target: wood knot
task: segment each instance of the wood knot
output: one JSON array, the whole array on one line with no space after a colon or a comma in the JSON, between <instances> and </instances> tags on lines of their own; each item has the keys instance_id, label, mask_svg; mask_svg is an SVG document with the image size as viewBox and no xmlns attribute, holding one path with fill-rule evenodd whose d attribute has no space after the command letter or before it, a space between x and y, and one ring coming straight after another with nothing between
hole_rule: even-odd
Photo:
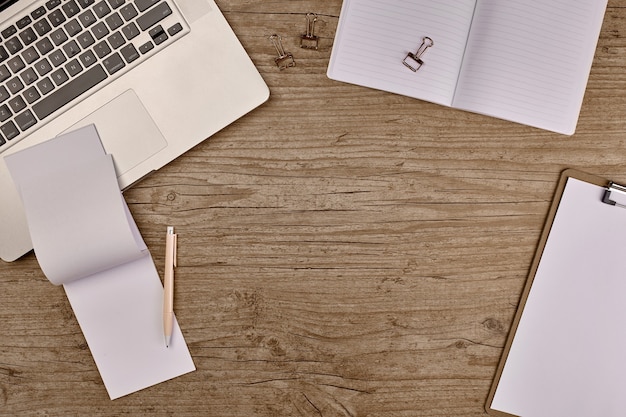
<instances>
[{"instance_id":1,"label":"wood knot","mask_svg":"<svg viewBox=\"0 0 626 417\"><path fill-rule=\"evenodd\" d=\"M502 323L498 320L494 318L489 318L482 322L483 326L488 330L492 332L500 333L504 333L507 331L506 330Z\"/></svg>"},{"instance_id":2,"label":"wood knot","mask_svg":"<svg viewBox=\"0 0 626 417\"><path fill-rule=\"evenodd\" d=\"M284 348L280 345L280 341L276 338L275 337L271 337L267 340L266 344L269 349L272 356L285 356L286 352Z\"/></svg>"}]
</instances>

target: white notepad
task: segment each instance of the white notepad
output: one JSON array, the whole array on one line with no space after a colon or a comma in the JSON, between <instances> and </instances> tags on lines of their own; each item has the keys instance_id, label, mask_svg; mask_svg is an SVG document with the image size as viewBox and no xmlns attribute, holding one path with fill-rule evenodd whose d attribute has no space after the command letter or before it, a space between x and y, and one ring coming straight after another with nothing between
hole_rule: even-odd
<instances>
[{"instance_id":1,"label":"white notepad","mask_svg":"<svg viewBox=\"0 0 626 417\"><path fill-rule=\"evenodd\" d=\"M487 405L487 410L491 415L535 417L556 416L581 417L597 416L608 417L622 417L626 408L626 363L625 359L626 345L626 277L623 264L626 251L626 208L603 203L606 180L570 171L566 171L550 215L494 382Z\"/></svg>"},{"instance_id":2,"label":"white notepad","mask_svg":"<svg viewBox=\"0 0 626 417\"><path fill-rule=\"evenodd\" d=\"M194 365L181 331L176 322L169 348L165 346L162 317L163 307L163 287L152 259L121 194L111 155L105 154L94 126L91 125L6 157L6 161L23 201L36 256L45 275L54 284L63 285L110 397L114 399L194 370Z\"/></svg>"},{"instance_id":3,"label":"white notepad","mask_svg":"<svg viewBox=\"0 0 626 417\"><path fill-rule=\"evenodd\" d=\"M606 7L608 0L529 0L516 2L497 0L390 0L383 2L372 0L344 0L327 75L332 79L387 91L473 112L480 113L565 134L574 134ZM401 63L409 52L416 52L424 37L430 37L435 43L421 56L424 64L415 74Z\"/></svg>"}]
</instances>

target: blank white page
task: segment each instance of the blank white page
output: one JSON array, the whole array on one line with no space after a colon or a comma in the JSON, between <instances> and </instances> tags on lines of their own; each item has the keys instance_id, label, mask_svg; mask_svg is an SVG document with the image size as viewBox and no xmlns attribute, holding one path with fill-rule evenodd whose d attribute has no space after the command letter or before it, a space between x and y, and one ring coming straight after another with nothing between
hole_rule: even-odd
<instances>
[{"instance_id":1,"label":"blank white page","mask_svg":"<svg viewBox=\"0 0 626 417\"><path fill-rule=\"evenodd\" d=\"M466 110L485 114L565 134L574 134L606 6L607 0L526 0L522 1L478 0L453 106Z\"/></svg>"},{"instance_id":2,"label":"blank white page","mask_svg":"<svg viewBox=\"0 0 626 417\"><path fill-rule=\"evenodd\" d=\"M175 321L171 344L166 348L163 332L163 287L151 256L120 192L112 156L105 153L95 127L90 125L11 155L7 157L7 164L22 197L36 256L44 273L55 284L63 284L67 295L87 342L110 398L114 399L195 370L194 364L179 326Z\"/></svg>"},{"instance_id":3,"label":"blank white page","mask_svg":"<svg viewBox=\"0 0 626 417\"><path fill-rule=\"evenodd\" d=\"M557 211L496 391L491 405L492 409L526 417L564 416L573 417L601 416L606 417L622 417L626 408L626 362L624 358L626 350L626 274L623 260L626 253L626 209L601 203L604 188L569 177Z\"/></svg>"},{"instance_id":4,"label":"blank white page","mask_svg":"<svg viewBox=\"0 0 626 417\"><path fill-rule=\"evenodd\" d=\"M475 0L388 0L383 2L372 0L344 0L327 76L332 79L391 92L450 106L454 92L474 10ZM435 43L421 56L425 64L415 73L403 65L403 60L409 52L415 53L422 42L423 37L430 37Z\"/></svg>"}]
</instances>

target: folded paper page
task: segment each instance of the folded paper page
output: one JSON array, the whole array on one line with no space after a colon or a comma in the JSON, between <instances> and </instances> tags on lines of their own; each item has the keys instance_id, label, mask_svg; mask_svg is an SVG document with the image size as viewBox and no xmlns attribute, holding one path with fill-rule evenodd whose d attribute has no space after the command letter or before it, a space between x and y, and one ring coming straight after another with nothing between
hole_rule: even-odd
<instances>
[{"instance_id":1,"label":"folded paper page","mask_svg":"<svg viewBox=\"0 0 626 417\"><path fill-rule=\"evenodd\" d=\"M166 347L163 341L162 318L163 288L152 259L120 192L111 155L105 154L94 126L90 125L7 157L6 161L23 202L36 255L44 273L53 284L63 285L110 397L114 399L194 370L196 370L179 326L175 321L170 347Z\"/></svg>"}]
</instances>

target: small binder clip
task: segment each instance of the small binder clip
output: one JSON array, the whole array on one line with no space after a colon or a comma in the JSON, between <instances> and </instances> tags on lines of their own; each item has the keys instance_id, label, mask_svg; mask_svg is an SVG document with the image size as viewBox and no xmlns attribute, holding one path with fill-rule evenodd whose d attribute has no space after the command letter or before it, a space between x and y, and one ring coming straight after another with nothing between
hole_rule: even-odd
<instances>
[{"instance_id":1,"label":"small binder clip","mask_svg":"<svg viewBox=\"0 0 626 417\"><path fill-rule=\"evenodd\" d=\"M301 48L317 50L319 45L319 37L315 35L315 24L317 20L317 15L314 13L307 13L306 18L306 33L301 35L300 40L300 44Z\"/></svg>"},{"instance_id":2,"label":"small binder clip","mask_svg":"<svg viewBox=\"0 0 626 417\"><path fill-rule=\"evenodd\" d=\"M296 64L294 59L291 53L285 51L282 44L282 40L281 36L274 34L269 37L273 44L279 56L273 60L281 71L289 67L294 67Z\"/></svg>"},{"instance_id":3,"label":"small binder clip","mask_svg":"<svg viewBox=\"0 0 626 417\"><path fill-rule=\"evenodd\" d=\"M420 69L420 68L424 63L421 57L426 51L430 47L434 45L434 43L432 39L428 37L424 37L422 43L415 53L408 53L404 60L403 59L403 64L414 72Z\"/></svg>"},{"instance_id":4,"label":"small binder clip","mask_svg":"<svg viewBox=\"0 0 626 417\"><path fill-rule=\"evenodd\" d=\"M615 183L614 182L610 182L605 191L602 200L604 203L624 208L626 208L626 187Z\"/></svg>"}]
</instances>

